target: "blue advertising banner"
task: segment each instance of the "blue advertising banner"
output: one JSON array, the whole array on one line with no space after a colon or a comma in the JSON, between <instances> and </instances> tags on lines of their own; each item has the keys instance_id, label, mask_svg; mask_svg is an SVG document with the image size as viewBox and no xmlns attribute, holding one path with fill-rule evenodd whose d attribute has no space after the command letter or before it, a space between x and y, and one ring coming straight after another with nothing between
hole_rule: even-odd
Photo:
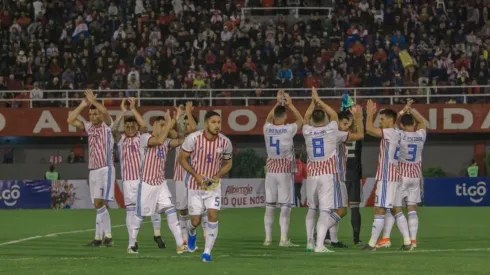
<instances>
[{"instance_id":1,"label":"blue advertising banner","mask_svg":"<svg viewBox=\"0 0 490 275\"><path fill-rule=\"evenodd\" d=\"M487 185L490 184L490 177L478 177L474 178L464 177L459 178L424 178L424 206L490 206L490 196L487 191Z\"/></svg>"},{"instance_id":2,"label":"blue advertising banner","mask_svg":"<svg viewBox=\"0 0 490 275\"><path fill-rule=\"evenodd\" d=\"M46 209L51 207L51 181L43 180L8 180L6 181L0 181L0 209L17 209L26 208L31 209L42 208Z\"/></svg>"}]
</instances>

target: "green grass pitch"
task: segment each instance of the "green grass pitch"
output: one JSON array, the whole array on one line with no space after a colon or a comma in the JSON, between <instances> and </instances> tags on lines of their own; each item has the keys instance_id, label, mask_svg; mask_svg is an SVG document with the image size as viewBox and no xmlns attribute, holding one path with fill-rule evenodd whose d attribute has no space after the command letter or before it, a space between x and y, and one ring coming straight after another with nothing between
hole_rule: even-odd
<instances>
[{"instance_id":1,"label":"green grass pitch","mask_svg":"<svg viewBox=\"0 0 490 275\"><path fill-rule=\"evenodd\" d=\"M140 247L140 255L130 255L126 253L127 235L125 224L125 213L123 209L111 210L115 246L111 248L88 248L83 246L94 236L95 210L21 210L1 212L0 239L0 274L188 274L211 275L218 274L241 275L362 274L490 274L490 212L487 208L419 208L420 223L418 249L412 252L396 251L402 241L395 225L392 235L393 248L369 252L362 251L358 248L338 249L333 253L319 255L305 252L305 209L292 209L290 236L293 242L302 245L296 248L281 248L277 246L279 239L278 211L274 228L274 245L266 248L262 246L263 238L263 209L226 209L221 213L219 235L213 251L213 263L203 263L199 260L203 245L202 236L198 236L199 251L193 254L176 255L174 241L166 225L166 221L162 220L163 233L168 249L159 250L152 238L152 227L148 220L142 226L138 240ZM373 216L371 207L362 210L363 217L362 240L368 241ZM340 224L340 240L347 244L351 243L350 217L346 217Z\"/></svg>"}]
</instances>

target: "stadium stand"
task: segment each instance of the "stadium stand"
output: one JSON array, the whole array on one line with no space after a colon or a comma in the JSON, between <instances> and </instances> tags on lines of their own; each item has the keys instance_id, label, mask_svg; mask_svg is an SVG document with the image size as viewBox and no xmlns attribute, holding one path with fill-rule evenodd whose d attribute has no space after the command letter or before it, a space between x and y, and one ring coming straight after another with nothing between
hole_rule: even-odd
<instances>
[{"instance_id":1,"label":"stadium stand","mask_svg":"<svg viewBox=\"0 0 490 275\"><path fill-rule=\"evenodd\" d=\"M345 89L356 87L379 87L362 91L365 95L396 94L471 94L488 92L480 85L488 85L488 55L490 32L487 1L429 0L249 0L245 1L217 0L79 0L73 1L3 0L0 12L0 38L2 43L0 55L0 99L26 98L39 99L66 97L63 91L90 88L103 91L100 97L113 98L135 95L137 90L158 89L137 93L141 97L183 97L204 96L203 89L230 89L215 92L216 96L230 96L233 89L250 89L232 92L234 97L243 96L255 97L254 104L268 104L261 97L274 96L272 91L261 91L266 88L309 88L313 86L337 89L323 92L323 96L339 95ZM14 101L1 101L4 107L27 107L66 106L62 101L18 102ZM316 7L332 7L328 15L315 9L302 9L298 20L289 20L287 15L292 9L273 9L279 7ZM431 102L461 102L462 97L432 98ZM241 9L245 7L271 8L244 14ZM259 13L270 16L268 21L253 20ZM68 95L75 99L82 97L82 93L73 92ZM105 105L118 105L117 100L105 100ZM434 86L462 86L456 89L436 88ZM25 93L12 93L7 90L25 90ZM69 106L77 105L77 101L70 101ZM420 87L408 90L407 85ZM305 91L295 95L306 95Z\"/></svg>"}]
</instances>

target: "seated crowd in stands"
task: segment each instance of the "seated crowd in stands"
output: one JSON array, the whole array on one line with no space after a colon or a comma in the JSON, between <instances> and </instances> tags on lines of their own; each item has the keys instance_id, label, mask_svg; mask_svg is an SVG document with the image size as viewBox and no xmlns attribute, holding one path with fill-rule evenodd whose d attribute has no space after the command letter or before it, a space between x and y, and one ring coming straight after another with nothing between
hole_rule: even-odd
<instances>
[{"instance_id":1,"label":"seated crowd in stands","mask_svg":"<svg viewBox=\"0 0 490 275\"><path fill-rule=\"evenodd\" d=\"M269 103L262 98L275 95L263 88L337 88L331 91L322 91L324 96L338 95L347 88L360 87L379 87L361 91L366 95L405 94L411 95L442 94L485 93L478 86L488 84L488 52L490 45L489 1L439 0L258 0L237 1L229 0L28 0L10 1L4 0L0 8L0 98L13 100L0 102L3 107L29 107L29 101L16 102L15 98L50 99L67 97L66 91L90 88L99 90L99 98L107 98L103 104L116 106L120 103L110 98L139 96L142 105L165 104L144 99L151 97L209 97L210 89L222 89L211 93L216 97L245 96L253 97L251 104L260 105ZM245 5L252 7L288 6L293 7L309 6L332 7L327 16L315 9L292 20L281 11L263 10L260 16L268 16L266 20L257 20L257 13L241 13ZM34 101L31 107L65 106L67 101ZM76 106L84 94L80 92L68 93L68 106ZM454 89L434 88L440 86L470 86ZM8 90L24 90L24 93L13 93ZM231 104L244 104L239 99ZM406 86L420 86L407 90ZM451 98L452 103L462 98ZM156 89L143 92L139 89ZM207 104L203 99L197 104Z\"/></svg>"}]
</instances>

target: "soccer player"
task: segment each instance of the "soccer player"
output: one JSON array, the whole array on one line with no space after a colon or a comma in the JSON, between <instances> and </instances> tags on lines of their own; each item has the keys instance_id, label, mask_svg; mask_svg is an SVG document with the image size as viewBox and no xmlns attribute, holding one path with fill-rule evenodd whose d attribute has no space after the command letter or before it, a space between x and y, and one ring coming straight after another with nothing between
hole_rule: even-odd
<instances>
[{"instance_id":1,"label":"soccer player","mask_svg":"<svg viewBox=\"0 0 490 275\"><path fill-rule=\"evenodd\" d=\"M89 176L90 193L96 210L96 218L95 239L88 245L97 247L103 245L108 246L112 246L111 222L106 203L114 200L114 189L113 185L115 178L115 171L112 157L113 155L114 140L110 130L113 122L107 110L102 104L98 102L95 95L91 89L85 91L85 97L80 104L68 117L67 122L76 128L86 130L88 137L89 159L88 167L90 171ZM89 105L89 123L84 123L78 119L81 112Z\"/></svg>"},{"instance_id":2,"label":"soccer player","mask_svg":"<svg viewBox=\"0 0 490 275\"><path fill-rule=\"evenodd\" d=\"M342 133L342 135L347 135L347 141L346 143L339 143L337 149L339 164L338 173L340 180L340 184L346 186L348 197L348 204L351 209L355 208L359 212L360 192L360 176L356 175L358 182L347 182L350 167L349 166L349 154L347 149L347 142L348 142L360 143L364 137L363 111L360 106L355 106L338 113L339 124L339 129ZM331 246L335 248L346 248L348 247L338 240L338 223L337 226L331 227L327 234L327 238L330 242ZM355 224L352 222L354 234L354 243L356 246L359 242L359 230L356 230ZM355 207L350 202L356 203ZM353 185L358 184L358 187ZM351 215L355 215L353 212Z\"/></svg>"},{"instance_id":3,"label":"soccer player","mask_svg":"<svg viewBox=\"0 0 490 275\"><path fill-rule=\"evenodd\" d=\"M140 171L141 157L139 152L141 133L146 133L146 124L136 108L136 102L135 98L130 98L121 102L121 113L116 119L112 128L112 132L120 154L121 176L123 181L124 199L126 210L126 223L128 232L128 236L131 236L132 228L132 222L136 209L136 201L138 186L140 179ZM161 236L160 230L161 226L161 214L156 214L151 217L154 231L154 240L157 244L159 248L165 248L165 244ZM119 133L119 127L127 111L127 102L130 110L135 116L124 118L124 134ZM134 246L138 247L137 242Z\"/></svg>"},{"instance_id":4,"label":"soccer player","mask_svg":"<svg viewBox=\"0 0 490 275\"><path fill-rule=\"evenodd\" d=\"M188 214L187 186L187 184L185 181L187 175L185 171L178 161L178 157L180 153L181 146L175 148L174 178L176 189L176 208L179 212L179 222L185 243L187 243L188 232L187 231L187 224L189 219ZM185 114L183 124L183 129L179 129L179 135L181 134L184 139L191 133L195 131L197 126L197 121L192 114L192 101L187 101L185 108ZM203 215L202 220L203 228L207 221L207 215Z\"/></svg>"},{"instance_id":5,"label":"soccer player","mask_svg":"<svg viewBox=\"0 0 490 275\"><path fill-rule=\"evenodd\" d=\"M188 248L190 253L196 251L196 238L197 240L196 228L201 222L202 213L206 210L208 217L204 253L200 256L203 262L211 262L211 252L218 234L218 217L221 204L221 185L211 190L205 190L200 186L204 180L209 178L217 182L228 173L232 166L232 146L231 142L227 137L220 133L221 127L221 118L219 114L213 111L208 111L204 118L204 129L192 133L187 137L182 145L179 157L179 162L182 166L192 177L188 182L188 206L190 218L187 228L188 232Z\"/></svg>"},{"instance_id":6,"label":"soccer player","mask_svg":"<svg viewBox=\"0 0 490 275\"><path fill-rule=\"evenodd\" d=\"M400 127L403 130L400 143L399 165L399 169L402 180L402 199L406 199L407 210L408 214L408 227L411 240L411 250L415 249L417 245L416 236L417 238L418 227L417 204L421 202L420 194L422 171L421 173L422 161L422 153L427 133L425 121L421 115L415 110L411 108L412 101L410 100L405 107L400 113L401 117L399 121ZM383 237L377 244L377 247L387 247L391 246L390 235L395 220L391 213L386 213L385 218Z\"/></svg>"},{"instance_id":7,"label":"soccer player","mask_svg":"<svg viewBox=\"0 0 490 275\"><path fill-rule=\"evenodd\" d=\"M172 119L168 111L164 117L157 117L152 128L152 134L145 133L141 135L139 149L142 161L140 170L141 176L137 193L136 214L133 218L132 231L128 248L128 253L138 253L138 249L136 246L136 240L143 217L147 216L151 216L165 212L168 226L174 237L177 245L176 250L179 255L188 250L184 243L177 216L177 211L171 201L171 194L168 188L165 178L165 166L166 158L169 148L179 146L180 144L179 140L166 138L175 125L175 118ZM176 117L179 118L182 109L178 108Z\"/></svg>"},{"instance_id":8,"label":"soccer player","mask_svg":"<svg viewBox=\"0 0 490 275\"><path fill-rule=\"evenodd\" d=\"M398 158L401 134L399 131L394 128L397 116L396 112L390 109L384 109L379 112L380 116L380 128L375 127L373 122L376 111L376 105L373 101L369 100L367 104L367 109L366 130L369 135L381 138L380 148L376 178L377 182L374 212L375 217L373 223L371 237L368 244L363 247L364 250L376 250L376 246L377 240L384 226L384 218L387 211L391 211L397 221L398 227L404 238L404 244L400 249L405 250L410 249L410 237L409 235L407 221L402 211L401 186L401 181L398 169Z\"/></svg>"},{"instance_id":9,"label":"soccer player","mask_svg":"<svg viewBox=\"0 0 490 275\"><path fill-rule=\"evenodd\" d=\"M337 151L339 143L343 143L347 141L348 135L339 131L337 113L320 99L315 88L312 88L312 101L308 109L305 114L303 130L308 158L307 166L308 176L306 184L308 205L309 209L306 218L307 242L307 251L312 251L320 253L333 252L324 246L324 242L327 231L334 226L346 215L347 199L347 192L344 185L341 184L338 173L339 167L339 163ZM317 236L315 245L313 237L315 218L317 210L320 210L320 214L317 224ZM330 122L326 124L326 115L330 117ZM316 109L317 104L321 109Z\"/></svg>"},{"instance_id":10,"label":"soccer player","mask_svg":"<svg viewBox=\"0 0 490 275\"><path fill-rule=\"evenodd\" d=\"M272 239L272 228L274 220L274 212L278 203L281 209L279 220L281 233L279 247L289 247L296 246L289 240L288 235L291 207L294 203L293 175L295 162L294 155L294 147L293 138L303 123L303 119L299 111L295 108L289 95L282 90L280 90L277 97L278 101L266 118L266 122L263 128L267 154L267 173L265 181L266 203L266 209L264 217L265 235L264 247L271 245ZM296 123L286 124L288 109L294 113ZM285 103L283 107L282 102Z\"/></svg>"}]
</instances>

